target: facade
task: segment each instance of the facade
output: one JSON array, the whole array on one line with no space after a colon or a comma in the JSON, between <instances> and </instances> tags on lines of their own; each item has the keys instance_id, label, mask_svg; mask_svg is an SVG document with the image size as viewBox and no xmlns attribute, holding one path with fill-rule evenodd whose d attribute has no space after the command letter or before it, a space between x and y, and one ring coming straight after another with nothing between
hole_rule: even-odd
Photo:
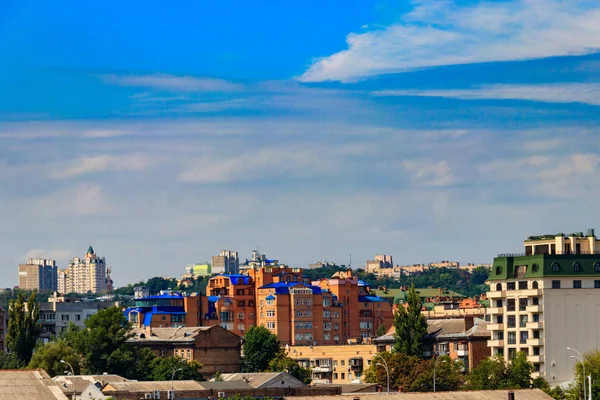
<instances>
[{"instance_id":1,"label":"facade","mask_svg":"<svg viewBox=\"0 0 600 400\"><path fill-rule=\"evenodd\" d=\"M525 241L525 254L501 255L495 258L490 276L489 307L491 339L488 343L492 354L499 354L509 359L518 351L525 352L537 371L552 384L559 384L572 379L576 353L566 348L577 349L581 354L600 347L600 337L597 333L600 329L600 255L596 246L598 241L595 237L574 235L567 237L562 235L552 236L531 237Z\"/></svg>"},{"instance_id":2,"label":"facade","mask_svg":"<svg viewBox=\"0 0 600 400\"><path fill-rule=\"evenodd\" d=\"M221 250L219 256L212 256L212 273L219 274L238 274L240 269L239 260L239 256L238 252L229 250Z\"/></svg>"},{"instance_id":3,"label":"facade","mask_svg":"<svg viewBox=\"0 0 600 400\"><path fill-rule=\"evenodd\" d=\"M18 268L19 282L19 289L34 290L45 291L43 290L53 291L57 290L58 269L55 260L51 260L38 258L29 258L27 264L20 264Z\"/></svg>"},{"instance_id":4,"label":"facade","mask_svg":"<svg viewBox=\"0 0 600 400\"><path fill-rule=\"evenodd\" d=\"M269 268L278 267L285 267L285 265L280 266L278 260L272 260L267 258L265 254L261 254L257 249L252 252L252 259L247 259L241 264L239 264L239 271L245 273L265 267L271 267Z\"/></svg>"},{"instance_id":5,"label":"facade","mask_svg":"<svg viewBox=\"0 0 600 400\"><path fill-rule=\"evenodd\" d=\"M367 273L372 273L378 275L380 274L380 271L385 269L388 270L393 269L394 265L393 264L393 259L391 255L385 255L379 254L374 256L374 260L368 260L366 263L365 269Z\"/></svg>"},{"instance_id":6,"label":"facade","mask_svg":"<svg viewBox=\"0 0 600 400\"><path fill-rule=\"evenodd\" d=\"M253 325L257 325L256 318L256 297L254 280L251 276L236 274L230 275L218 275L210 279L207 288L207 296L204 301L204 311L202 325L209 325L218 324L222 327L239 335L243 336L246 330Z\"/></svg>"},{"instance_id":7,"label":"facade","mask_svg":"<svg viewBox=\"0 0 600 400\"><path fill-rule=\"evenodd\" d=\"M95 301L91 302L77 301L71 301L63 297L50 297L48 302L40 302L40 322L42 327L42 331L40 337L44 343L48 342L53 336L65 330L72 324L79 328L84 328L86 320L92 315L103 309L120 306L118 302L104 301Z\"/></svg>"},{"instance_id":8,"label":"facade","mask_svg":"<svg viewBox=\"0 0 600 400\"><path fill-rule=\"evenodd\" d=\"M160 294L135 299L135 306L126 308L124 314L128 321L135 327L155 327L159 328L182 327L192 327L199 326L202 319L202 296L199 294L186 295L178 292L161 292Z\"/></svg>"},{"instance_id":9,"label":"facade","mask_svg":"<svg viewBox=\"0 0 600 400\"><path fill-rule=\"evenodd\" d=\"M212 268L210 264L206 263L202 263L204 264L198 264L190 265L186 267L186 275L195 277L202 276L210 276L212 272Z\"/></svg>"},{"instance_id":10,"label":"facade","mask_svg":"<svg viewBox=\"0 0 600 400\"><path fill-rule=\"evenodd\" d=\"M369 368L373 358L378 352L376 344L355 344L353 345L335 345L313 346L290 346L286 348L288 357L295 359L302 366L306 368L311 368L312 376L312 384L335 384L364 383L364 371Z\"/></svg>"},{"instance_id":11,"label":"facade","mask_svg":"<svg viewBox=\"0 0 600 400\"><path fill-rule=\"evenodd\" d=\"M150 293L148 287L142 286L138 286L134 287L134 299L138 299L150 296Z\"/></svg>"},{"instance_id":12,"label":"facade","mask_svg":"<svg viewBox=\"0 0 600 400\"><path fill-rule=\"evenodd\" d=\"M102 293L107 292L107 289L112 287L112 282L107 274L106 263L104 257L98 257L90 245L83 259L76 257L70 260L68 268L58 271L58 291L63 294L74 293L78 293L85 294L89 292L94 293Z\"/></svg>"},{"instance_id":13,"label":"facade","mask_svg":"<svg viewBox=\"0 0 600 400\"><path fill-rule=\"evenodd\" d=\"M238 336L217 325L205 327L155 328L150 327L133 329L134 336L127 341L133 345L147 347L158 356L165 357L180 357L187 361L196 360L203 365L201 371L205 378L209 378L217 372L228 373L239 372L241 367L241 340Z\"/></svg>"}]
</instances>

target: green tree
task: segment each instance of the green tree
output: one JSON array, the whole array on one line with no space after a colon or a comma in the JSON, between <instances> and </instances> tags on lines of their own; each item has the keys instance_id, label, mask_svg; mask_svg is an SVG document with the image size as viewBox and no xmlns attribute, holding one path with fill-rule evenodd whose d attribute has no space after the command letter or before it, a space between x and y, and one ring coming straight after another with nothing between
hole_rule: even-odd
<instances>
[{"instance_id":1,"label":"green tree","mask_svg":"<svg viewBox=\"0 0 600 400\"><path fill-rule=\"evenodd\" d=\"M242 368L244 372L259 372L266 371L269 367L270 361L277 357L281 350L281 345L276 335L272 334L268 329L263 326L251 326L244 335L243 352Z\"/></svg>"},{"instance_id":2,"label":"green tree","mask_svg":"<svg viewBox=\"0 0 600 400\"><path fill-rule=\"evenodd\" d=\"M407 355L402 353L396 353L382 352L375 358L365 373L365 382L370 383L377 383L384 387L387 385L387 374L385 368L383 367L384 363L381 359L385 360L389 369L390 377L390 390L397 391L409 392L420 375L427 372L427 361L419 357Z\"/></svg>"},{"instance_id":3,"label":"green tree","mask_svg":"<svg viewBox=\"0 0 600 400\"><path fill-rule=\"evenodd\" d=\"M517 389L521 388L523 389L532 387L533 381L531 375L534 371L534 367L532 363L527 360L527 357L524 352L518 352L512 359L507 368L506 374L507 376L507 387L511 389Z\"/></svg>"},{"instance_id":4,"label":"green tree","mask_svg":"<svg viewBox=\"0 0 600 400\"><path fill-rule=\"evenodd\" d=\"M152 372L152 380L159 381L169 381L173 378L175 380L202 380L202 375L200 371L202 366L198 361L193 360L189 363L178 357L155 357L153 361L150 364L149 368Z\"/></svg>"},{"instance_id":5,"label":"green tree","mask_svg":"<svg viewBox=\"0 0 600 400\"><path fill-rule=\"evenodd\" d=\"M25 366L23 362L17 357L15 353L8 353L0 352L0 369L21 369Z\"/></svg>"},{"instance_id":6,"label":"green tree","mask_svg":"<svg viewBox=\"0 0 600 400\"><path fill-rule=\"evenodd\" d=\"M376 334L377 338L378 337L385 335L387 333L387 329L386 329L385 325L381 324L378 328Z\"/></svg>"},{"instance_id":7,"label":"green tree","mask_svg":"<svg viewBox=\"0 0 600 400\"><path fill-rule=\"evenodd\" d=\"M281 350L277 357L271 360L269 364L269 370L275 372L279 372L283 371L288 373L306 384L310 384L312 380L311 375L311 370L303 367L299 365L297 361L291 358L286 356L283 350Z\"/></svg>"},{"instance_id":8,"label":"green tree","mask_svg":"<svg viewBox=\"0 0 600 400\"><path fill-rule=\"evenodd\" d=\"M44 345L39 345L33 355L28 367L32 369L43 369L51 376L64 375L64 371L69 371L69 367L60 361L63 360L69 363L73 368L75 374L79 374L81 370L82 359L80 354L73 349L64 339L61 339L56 341L48 343Z\"/></svg>"},{"instance_id":9,"label":"green tree","mask_svg":"<svg viewBox=\"0 0 600 400\"><path fill-rule=\"evenodd\" d=\"M32 292L26 303L23 293L19 291L16 297L10 303L8 313L8 322L6 340L6 344L7 348L10 352L14 353L20 362L25 365L29 363L38 338L41 331L41 327L39 323L39 305L36 300L36 291Z\"/></svg>"},{"instance_id":10,"label":"green tree","mask_svg":"<svg viewBox=\"0 0 600 400\"><path fill-rule=\"evenodd\" d=\"M491 357L487 357L478 364L469 375L468 378L467 388L471 390L498 390L506 388L507 376L507 367L502 357L498 355Z\"/></svg>"},{"instance_id":11,"label":"green tree","mask_svg":"<svg viewBox=\"0 0 600 400\"><path fill-rule=\"evenodd\" d=\"M427 323L425 318L421 313L421 309L422 305L419 296L416 292L414 285L410 287L407 296L407 307L400 305L394 316L394 323L397 338L394 347L394 351L397 352L422 357L422 347L423 339L427 332Z\"/></svg>"},{"instance_id":12,"label":"green tree","mask_svg":"<svg viewBox=\"0 0 600 400\"><path fill-rule=\"evenodd\" d=\"M436 391L455 391L460 389L464 383L464 377L461 372L463 367L463 363L453 361L450 357L446 356L438 358L432 358L421 365L424 367L410 387L410 391L415 391L426 392L433 391L434 367L435 373Z\"/></svg>"}]
</instances>

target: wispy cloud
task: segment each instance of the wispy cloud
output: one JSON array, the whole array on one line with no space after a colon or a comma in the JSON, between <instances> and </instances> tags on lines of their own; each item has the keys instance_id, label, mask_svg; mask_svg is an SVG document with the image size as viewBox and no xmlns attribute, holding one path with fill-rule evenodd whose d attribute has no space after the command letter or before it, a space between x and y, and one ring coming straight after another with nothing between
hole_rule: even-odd
<instances>
[{"instance_id":1,"label":"wispy cloud","mask_svg":"<svg viewBox=\"0 0 600 400\"><path fill-rule=\"evenodd\" d=\"M128 75L105 74L99 76L105 83L121 86L136 87L168 92L231 92L244 90L244 85L220 79L210 78L202 78L190 76L178 76L165 74L143 75Z\"/></svg>"},{"instance_id":2,"label":"wispy cloud","mask_svg":"<svg viewBox=\"0 0 600 400\"><path fill-rule=\"evenodd\" d=\"M109 199L101 185L81 183L66 189L60 189L44 196L27 200L25 204L32 214L51 219L58 219L72 217L90 217L109 214L115 209L114 205Z\"/></svg>"},{"instance_id":3,"label":"wispy cloud","mask_svg":"<svg viewBox=\"0 0 600 400\"><path fill-rule=\"evenodd\" d=\"M527 84L493 85L488 85L472 89L434 90L387 90L374 92L375 95L382 96L420 96L453 98L470 100L493 99L510 99L525 100L556 103L581 103L593 105L600 105L600 84L592 83L566 83L562 84L539 84L535 85Z\"/></svg>"},{"instance_id":4,"label":"wispy cloud","mask_svg":"<svg viewBox=\"0 0 600 400\"><path fill-rule=\"evenodd\" d=\"M151 157L145 154L133 153L135 154L115 155L102 155L87 157L83 157L74 161L68 167L52 172L51 176L55 178L69 178L91 173L96 173L108 171L140 171L149 166L152 162Z\"/></svg>"},{"instance_id":5,"label":"wispy cloud","mask_svg":"<svg viewBox=\"0 0 600 400\"><path fill-rule=\"evenodd\" d=\"M439 187L452 185L456 182L456 178L450 166L447 161L440 161L436 162L431 160L409 160L402 163L403 166L410 175L412 180L418 185L423 186Z\"/></svg>"},{"instance_id":6,"label":"wispy cloud","mask_svg":"<svg viewBox=\"0 0 600 400\"><path fill-rule=\"evenodd\" d=\"M318 60L300 77L300 81L321 81L332 80L349 81L369 76L396 71L404 71L429 67L497 61L523 60L549 57L592 53L600 49L600 5L593 1L568 2L560 0L522 0L506 2L481 2L470 5L463 5L449 1L423 1L417 1L413 11L401 17L399 22L386 28L356 33L350 33L347 37L348 49Z\"/></svg>"},{"instance_id":7,"label":"wispy cloud","mask_svg":"<svg viewBox=\"0 0 600 400\"><path fill-rule=\"evenodd\" d=\"M40 258L57 260L61 261L75 255L71 249L54 249L50 250L38 249L30 249L24 256L20 257L21 263L30 258Z\"/></svg>"}]
</instances>

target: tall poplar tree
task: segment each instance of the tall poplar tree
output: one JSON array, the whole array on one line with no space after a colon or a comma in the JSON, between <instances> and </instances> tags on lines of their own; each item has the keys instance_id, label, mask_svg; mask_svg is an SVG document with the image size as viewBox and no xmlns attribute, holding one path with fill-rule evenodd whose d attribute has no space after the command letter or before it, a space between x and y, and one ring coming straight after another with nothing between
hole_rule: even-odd
<instances>
[{"instance_id":1,"label":"tall poplar tree","mask_svg":"<svg viewBox=\"0 0 600 400\"><path fill-rule=\"evenodd\" d=\"M27 365L30 360L38 338L41 331L41 327L39 323L39 305L36 300L36 291L32 292L29 298L26 302L22 291L19 291L14 299L9 303L6 343L7 349L16 356L23 365Z\"/></svg>"},{"instance_id":2,"label":"tall poplar tree","mask_svg":"<svg viewBox=\"0 0 600 400\"><path fill-rule=\"evenodd\" d=\"M406 301L407 307L400 303L397 311L394 316L394 324L396 332L396 342L394 346L394 352L421 357L423 352L422 346L424 337L427 333L427 324L426 319L421 313L422 304L413 284L408 291Z\"/></svg>"}]
</instances>

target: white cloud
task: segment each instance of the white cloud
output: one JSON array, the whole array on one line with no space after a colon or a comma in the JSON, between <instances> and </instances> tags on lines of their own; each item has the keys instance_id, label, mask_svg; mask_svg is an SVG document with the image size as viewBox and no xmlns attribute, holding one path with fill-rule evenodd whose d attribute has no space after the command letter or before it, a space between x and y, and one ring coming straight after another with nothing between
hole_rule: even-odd
<instances>
[{"instance_id":1,"label":"white cloud","mask_svg":"<svg viewBox=\"0 0 600 400\"><path fill-rule=\"evenodd\" d=\"M419 185L424 186L440 187L452 185L456 182L456 178L451 169L447 161L442 161L436 162L428 160L407 160L402 163L403 167L411 174L411 179Z\"/></svg>"},{"instance_id":2,"label":"white cloud","mask_svg":"<svg viewBox=\"0 0 600 400\"><path fill-rule=\"evenodd\" d=\"M165 74L141 75L126 75L107 74L99 76L103 81L110 84L121 86L147 88L159 91L184 92L228 92L244 90L244 85L220 79L208 78L201 78L190 76L177 76Z\"/></svg>"},{"instance_id":3,"label":"white cloud","mask_svg":"<svg viewBox=\"0 0 600 400\"><path fill-rule=\"evenodd\" d=\"M459 5L450 1L424 0L418 2L412 12L401 17L399 22L386 28L357 33L350 33L347 37L348 49L315 61L301 77L301 81L320 81L333 80L348 81L389 72L397 72L429 67L486 62L536 59L554 56L574 55L591 53L600 49L600 5L595 1L527 0L492 2L482 2L472 5Z\"/></svg>"},{"instance_id":4,"label":"white cloud","mask_svg":"<svg viewBox=\"0 0 600 400\"><path fill-rule=\"evenodd\" d=\"M582 103L594 105L600 105L600 84L592 83L565 83L561 84L546 84L532 85L522 84L488 85L473 89L429 90L386 90L372 93L379 96L417 96L453 98L470 100L491 99L512 99L559 103Z\"/></svg>"},{"instance_id":5,"label":"white cloud","mask_svg":"<svg viewBox=\"0 0 600 400\"><path fill-rule=\"evenodd\" d=\"M115 208L114 204L110 201L102 186L93 184L83 183L74 186L70 188L58 190L38 198L31 198L25 202L25 208L32 214L52 219L58 219L72 217L90 217L110 214Z\"/></svg>"},{"instance_id":6,"label":"white cloud","mask_svg":"<svg viewBox=\"0 0 600 400\"><path fill-rule=\"evenodd\" d=\"M40 258L56 260L64 260L69 258L73 256L73 251L70 249L54 249L50 250L38 249L31 249L24 255L19 259L24 261L30 258Z\"/></svg>"},{"instance_id":7,"label":"white cloud","mask_svg":"<svg viewBox=\"0 0 600 400\"><path fill-rule=\"evenodd\" d=\"M118 155L101 155L81 158L74 161L66 168L50 173L53 178L66 178L78 176L91 173L95 173L109 171L141 171L153 163L149 155L136 153L134 154Z\"/></svg>"}]
</instances>

